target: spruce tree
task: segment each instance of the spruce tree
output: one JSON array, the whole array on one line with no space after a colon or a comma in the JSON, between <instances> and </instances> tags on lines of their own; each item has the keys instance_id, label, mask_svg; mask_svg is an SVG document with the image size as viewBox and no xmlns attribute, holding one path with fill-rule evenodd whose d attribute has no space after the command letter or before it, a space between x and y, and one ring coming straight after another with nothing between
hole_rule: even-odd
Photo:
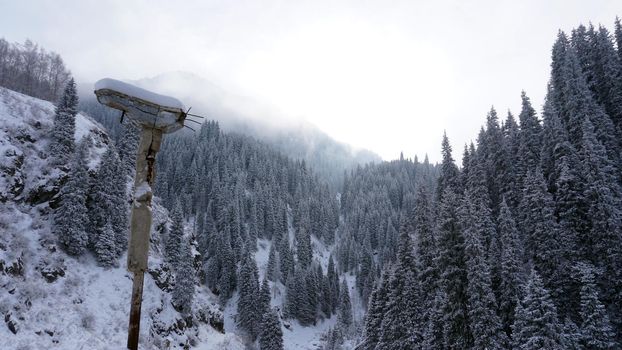
<instances>
[{"instance_id":1,"label":"spruce tree","mask_svg":"<svg viewBox=\"0 0 622 350\"><path fill-rule=\"evenodd\" d=\"M563 283L560 279L561 275L558 274L560 267L561 256L560 251L560 243L558 239L558 228L554 216L553 201L546 188L546 184L539 168L534 171L529 171L525 179L525 187L523 191L523 198L521 203L522 221L522 226L525 236L525 251L529 253L529 258L532 259L535 266L541 275L546 285L557 298L561 292L561 287Z\"/></svg>"},{"instance_id":2,"label":"spruce tree","mask_svg":"<svg viewBox=\"0 0 622 350\"><path fill-rule=\"evenodd\" d=\"M302 226L301 226L298 231L297 235L296 246L297 260L300 265L305 268L311 264L312 258L312 253L310 233Z\"/></svg>"},{"instance_id":3,"label":"spruce tree","mask_svg":"<svg viewBox=\"0 0 622 350\"><path fill-rule=\"evenodd\" d=\"M446 341L446 347L450 349L461 349L465 346L472 346L472 336L469 329L467 307L468 303L467 288L467 276L464 252L464 238L458 214L458 199L455 193L450 189L445 191L443 198L439 205L438 224L438 245L439 253L435 260L439 270L439 287L446 296L446 302L443 308L443 315L444 337Z\"/></svg>"},{"instance_id":4,"label":"spruce tree","mask_svg":"<svg viewBox=\"0 0 622 350\"><path fill-rule=\"evenodd\" d=\"M429 307L432 303L437 286L438 272L434 260L437 255L437 247L434 232L430 201L427 186L421 183L417 191L417 197L415 207L413 222L416 235L415 236L414 248L418 259L416 260L418 265L417 270L419 274L418 279L420 283L422 296L424 304L424 310L429 310Z\"/></svg>"},{"instance_id":5,"label":"spruce tree","mask_svg":"<svg viewBox=\"0 0 622 350\"><path fill-rule=\"evenodd\" d=\"M269 251L269 256L267 266L266 277L269 281L276 282L279 278L279 268L277 259L276 254L276 249L275 247L276 243L274 239Z\"/></svg>"},{"instance_id":6,"label":"spruce tree","mask_svg":"<svg viewBox=\"0 0 622 350\"><path fill-rule=\"evenodd\" d=\"M620 84L622 83L619 79L621 66L614 46L613 39L607 29L601 26L597 30L590 24L588 31L582 24L572 32L571 43L576 52L577 57L589 88L595 101L599 103L610 118L614 121L614 125L619 129L621 120L620 120L622 109L622 90L620 90Z\"/></svg>"},{"instance_id":7,"label":"spruce tree","mask_svg":"<svg viewBox=\"0 0 622 350\"><path fill-rule=\"evenodd\" d=\"M333 312L332 310L331 291L330 282L326 275L322 274L320 286L321 290L320 299L320 307L321 311L326 318L330 318ZM319 266L320 270L318 273L321 273L321 266Z\"/></svg>"},{"instance_id":8,"label":"spruce tree","mask_svg":"<svg viewBox=\"0 0 622 350\"><path fill-rule=\"evenodd\" d=\"M489 263L486 258L481 240L482 233L482 226L477 224L485 221L478 217L489 213L482 211L471 199L467 192L463 205L466 217L464 225L466 270L468 281L467 289L468 301L468 312L469 328L472 334L475 348L484 349L506 349L508 340L503 331L501 322L496 313L496 301L493 293Z\"/></svg>"},{"instance_id":9,"label":"spruce tree","mask_svg":"<svg viewBox=\"0 0 622 350\"><path fill-rule=\"evenodd\" d=\"M56 107L55 111L53 127L51 135L52 138L49 151L52 158L52 164L59 166L65 166L71 159L74 152L75 146L74 136L75 132L75 118L77 114L78 98L74 79L70 78L66 85L62 96Z\"/></svg>"},{"instance_id":10,"label":"spruce tree","mask_svg":"<svg viewBox=\"0 0 622 350\"><path fill-rule=\"evenodd\" d=\"M136 166L136 161L137 149L140 137L139 132L139 128L135 125L133 121L128 118L122 123L121 132L117 141L117 147L121 164L121 168L125 175L131 178L134 174Z\"/></svg>"},{"instance_id":11,"label":"spruce tree","mask_svg":"<svg viewBox=\"0 0 622 350\"><path fill-rule=\"evenodd\" d=\"M458 191L459 177L460 174L458 168L455 163L452 154L452 148L446 133L444 133L442 143L442 161L440 169L440 173L438 179L436 198L439 202L447 188L451 188L455 191Z\"/></svg>"},{"instance_id":12,"label":"spruce tree","mask_svg":"<svg viewBox=\"0 0 622 350\"><path fill-rule=\"evenodd\" d=\"M493 211L493 216L498 214L502 186L500 181L507 177L503 174L507 166L507 159L504 153L503 134L499 123L499 119L496 111L493 106L487 116L486 123L486 128L481 144L478 148L482 162L485 166L485 174L486 187L490 203L490 207Z\"/></svg>"},{"instance_id":13,"label":"spruce tree","mask_svg":"<svg viewBox=\"0 0 622 350\"><path fill-rule=\"evenodd\" d=\"M383 319L381 336L377 346L377 350L386 349L411 349L417 346L421 340L421 297L417 268L417 264L413 249L413 244L410 235L413 230L412 220L407 220L401 227L398 261L389 280L386 310Z\"/></svg>"},{"instance_id":14,"label":"spruce tree","mask_svg":"<svg viewBox=\"0 0 622 350\"><path fill-rule=\"evenodd\" d=\"M501 264L499 294L499 312L505 333L509 336L511 332L511 325L513 324L516 305L522 296L521 291L521 286L525 278L523 271L523 257L522 244L516 224L509 207L504 199L501 204L500 216L498 220L499 232L501 239Z\"/></svg>"},{"instance_id":15,"label":"spruce tree","mask_svg":"<svg viewBox=\"0 0 622 350\"><path fill-rule=\"evenodd\" d=\"M97 240L94 245L94 249L97 260L101 266L106 267L115 267L117 264L117 259L115 249L114 232L110 220L107 220L105 225L103 229L97 237Z\"/></svg>"},{"instance_id":16,"label":"spruce tree","mask_svg":"<svg viewBox=\"0 0 622 350\"><path fill-rule=\"evenodd\" d=\"M622 191L616 179L617 174L614 166L607 156L603 146L596 137L595 132L590 122L586 120L583 125L583 132L582 149L579 153L583 163L584 176L586 187L584 193L588 203L587 213L591 223L590 230L584 235L579 238L580 246L585 248L586 259L596 265L604 268L607 278L600 282L603 299L613 301L617 312L613 312L612 315L619 315L622 308L622 275L620 267L622 263L622 219L620 193ZM611 320L616 325L622 324L622 318L614 316Z\"/></svg>"},{"instance_id":17,"label":"spruce tree","mask_svg":"<svg viewBox=\"0 0 622 350\"><path fill-rule=\"evenodd\" d=\"M512 113L508 112L506 119L502 127L502 131L504 135L503 145L505 158L504 163L504 171L499 180L501 188L501 196L505 198L508 205L512 208L516 208L520 200L520 190L518 186L519 178L519 155L520 129Z\"/></svg>"},{"instance_id":18,"label":"spruce tree","mask_svg":"<svg viewBox=\"0 0 622 350\"><path fill-rule=\"evenodd\" d=\"M582 350L584 349L580 342L581 340L581 336L580 331L576 324L572 320L567 317L564 322L563 327L562 345L564 349L569 350Z\"/></svg>"},{"instance_id":19,"label":"spruce tree","mask_svg":"<svg viewBox=\"0 0 622 350\"><path fill-rule=\"evenodd\" d=\"M314 309L310 300L310 295L307 289L306 278L306 271L299 266L295 270L294 275L287 278L285 307L288 317L296 318L302 326L309 326L315 322L316 310Z\"/></svg>"},{"instance_id":20,"label":"spruce tree","mask_svg":"<svg viewBox=\"0 0 622 350\"><path fill-rule=\"evenodd\" d=\"M281 240L278 253L279 257L279 266L283 282L287 282L287 278L294 273L294 268L295 264L292 252L290 246L288 238L286 236Z\"/></svg>"},{"instance_id":21,"label":"spruce tree","mask_svg":"<svg viewBox=\"0 0 622 350\"><path fill-rule=\"evenodd\" d=\"M271 310L263 316L263 319L261 323L261 329L259 338L259 342L260 350L284 350L283 344L281 324L279 320L278 316L275 311Z\"/></svg>"},{"instance_id":22,"label":"spruce tree","mask_svg":"<svg viewBox=\"0 0 622 350\"><path fill-rule=\"evenodd\" d=\"M175 285L172 292L172 303L178 310L184 314L189 314L192 308L192 301L194 296L196 280L196 276L194 268L190 245L185 240L180 248L180 253L178 265L175 269Z\"/></svg>"},{"instance_id":23,"label":"spruce tree","mask_svg":"<svg viewBox=\"0 0 622 350\"><path fill-rule=\"evenodd\" d=\"M581 325L580 329L581 337L581 343L585 349L595 350L619 348L619 344L614 341L614 334L605 307L599 299L599 295L598 288L594 282L593 267L588 264L580 264L579 267L581 275L581 281L582 285L580 294L581 302Z\"/></svg>"},{"instance_id":24,"label":"spruce tree","mask_svg":"<svg viewBox=\"0 0 622 350\"><path fill-rule=\"evenodd\" d=\"M104 227L109 220L112 226L114 249L113 254L118 256L122 249L125 249L127 242L127 235L129 228L128 220L127 201L125 194L126 178L119 179L119 159L115 148L111 145L103 155L96 175L93 179L91 190L91 196L88 208L90 231L89 243L94 247L96 243L99 239L99 235L103 234Z\"/></svg>"},{"instance_id":25,"label":"spruce tree","mask_svg":"<svg viewBox=\"0 0 622 350\"><path fill-rule=\"evenodd\" d=\"M224 238L220 241L220 260L221 268L218 283L218 288L220 293L221 299L226 300L231 296L236 287L238 279L236 272L236 264L235 255L231 246L230 239L230 232L226 226L223 234Z\"/></svg>"},{"instance_id":26,"label":"spruce tree","mask_svg":"<svg viewBox=\"0 0 622 350\"><path fill-rule=\"evenodd\" d=\"M536 271L532 270L525 289L525 294L523 298L517 306L516 310L514 323L512 327L513 332L512 337L514 349L526 350L547 349L553 350L561 348L561 326L558 320L556 308L552 301L549 293Z\"/></svg>"},{"instance_id":27,"label":"spruce tree","mask_svg":"<svg viewBox=\"0 0 622 350\"><path fill-rule=\"evenodd\" d=\"M382 328L382 324L386 311L389 295L388 284L389 276L387 276L388 272L384 272L373 291L371 295L365 320L362 348L362 350L374 350L380 339Z\"/></svg>"},{"instance_id":28,"label":"spruce tree","mask_svg":"<svg viewBox=\"0 0 622 350\"><path fill-rule=\"evenodd\" d=\"M83 254L86 250L88 243L88 235L87 231L88 223L88 219L86 203L87 196L88 176L85 157L85 154L88 150L86 140L83 140L74 155L71 164L71 169L68 175L68 180L60 192L61 202L54 215L54 220L52 229L58 238L59 243L68 254L78 256Z\"/></svg>"},{"instance_id":29,"label":"spruce tree","mask_svg":"<svg viewBox=\"0 0 622 350\"><path fill-rule=\"evenodd\" d=\"M426 312L428 316L425 325L422 338L422 349L444 349L445 347L443 316L443 309L446 302L446 298L444 293L437 289L429 310Z\"/></svg>"},{"instance_id":30,"label":"spruce tree","mask_svg":"<svg viewBox=\"0 0 622 350\"><path fill-rule=\"evenodd\" d=\"M313 301L312 295L312 291L309 290L307 282L307 271L300 266L297 266L294 275L294 280L296 292L293 294L296 296L297 318L301 325L308 326L316 323L316 306Z\"/></svg>"},{"instance_id":31,"label":"spruce tree","mask_svg":"<svg viewBox=\"0 0 622 350\"><path fill-rule=\"evenodd\" d=\"M299 296L299 289L297 285L293 274L290 273L286 280L286 293L283 306L284 312L284 316L287 318L296 318L299 313L299 306L298 302Z\"/></svg>"},{"instance_id":32,"label":"spruce tree","mask_svg":"<svg viewBox=\"0 0 622 350\"><path fill-rule=\"evenodd\" d=\"M174 271L179 265L181 259L184 237L184 227L182 210L180 202L177 202L171 214L171 219L172 221L168 236L165 242L164 253L166 260Z\"/></svg>"},{"instance_id":33,"label":"spruce tree","mask_svg":"<svg viewBox=\"0 0 622 350\"><path fill-rule=\"evenodd\" d=\"M306 272L305 280L306 284L306 289L308 296L309 304L311 312L314 318L314 323L320 309L320 286L315 268L309 267Z\"/></svg>"},{"instance_id":34,"label":"spruce tree","mask_svg":"<svg viewBox=\"0 0 622 350\"><path fill-rule=\"evenodd\" d=\"M115 251L118 257L127 249L128 243L130 224L129 225L130 207L128 202L127 189L127 179L123 174L120 161L116 152L113 152L111 161L114 167L113 176L110 180L108 189L110 196L110 202L111 206L109 210L115 236Z\"/></svg>"},{"instance_id":35,"label":"spruce tree","mask_svg":"<svg viewBox=\"0 0 622 350\"><path fill-rule=\"evenodd\" d=\"M257 336L260 330L257 327L257 320L261 318L260 311L260 289L258 279L258 274L255 259L247 253L240 269L239 278L239 297L237 307L237 313L236 320L241 329L247 332L253 341Z\"/></svg>"},{"instance_id":36,"label":"spruce tree","mask_svg":"<svg viewBox=\"0 0 622 350\"><path fill-rule=\"evenodd\" d=\"M271 304L270 287L268 280L264 278L263 283L262 281L260 292L259 290L258 305L258 316L265 315L270 309Z\"/></svg>"},{"instance_id":37,"label":"spruce tree","mask_svg":"<svg viewBox=\"0 0 622 350\"><path fill-rule=\"evenodd\" d=\"M523 171L520 178L524 177L526 172L531 170L532 171L539 165L540 159L540 154L542 142L542 128L534 110L532 106L529 98L524 91L521 92L522 108L519 117L520 130L519 139L520 168Z\"/></svg>"},{"instance_id":38,"label":"spruce tree","mask_svg":"<svg viewBox=\"0 0 622 350\"><path fill-rule=\"evenodd\" d=\"M338 309L337 320L338 324L344 332L348 332L351 327L353 323L352 306L349 294L349 288L346 280L344 278L341 285L340 293L340 297Z\"/></svg>"}]
</instances>

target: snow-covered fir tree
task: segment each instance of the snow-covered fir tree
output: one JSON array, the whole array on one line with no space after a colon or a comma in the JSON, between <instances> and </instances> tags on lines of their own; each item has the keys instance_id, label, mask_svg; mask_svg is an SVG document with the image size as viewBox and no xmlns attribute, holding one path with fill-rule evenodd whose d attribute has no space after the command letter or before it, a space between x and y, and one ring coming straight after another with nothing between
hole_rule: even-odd
<instances>
[{"instance_id":1,"label":"snow-covered fir tree","mask_svg":"<svg viewBox=\"0 0 622 350\"><path fill-rule=\"evenodd\" d=\"M337 320L339 327L345 332L349 331L352 325L353 321L352 310L352 306L349 293L349 288L346 280L344 279L342 282L340 290L340 298L338 307Z\"/></svg>"},{"instance_id":2,"label":"snow-covered fir tree","mask_svg":"<svg viewBox=\"0 0 622 350\"><path fill-rule=\"evenodd\" d=\"M174 268L175 284L172 294L172 303L178 310L184 314L190 314L195 291L196 277L194 265L193 266L194 258L192 254L190 245L184 240L181 244L178 265Z\"/></svg>"},{"instance_id":3,"label":"snow-covered fir tree","mask_svg":"<svg viewBox=\"0 0 622 350\"><path fill-rule=\"evenodd\" d=\"M139 133L139 128L129 119L124 120L119 138L116 145L118 150L122 170L129 178L133 177L135 171L137 150L140 136Z\"/></svg>"},{"instance_id":4,"label":"snow-covered fir tree","mask_svg":"<svg viewBox=\"0 0 622 350\"><path fill-rule=\"evenodd\" d=\"M540 277L536 271L532 270L525 288L525 295L516 307L515 318L512 328L513 332L512 339L514 349L528 350L537 349L557 349L561 348L562 334L561 326L558 320L557 310L548 291L544 286Z\"/></svg>"},{"instance_id":5,"label":"snow-covered fir tree","mask_svg":"<svg viewBox=\"0 0 622 350\"><path fill-rule=\"evenodd\" d=\"M263 316L261 323L261 329L259 337L259 344L261 350L284 350L283 341L283 333L281 327L281 323L278 316L274 310L271 310Z\"/></svg>"},{"instance_id":6,"label":"snow-covered fir tree","mask_svg":"<svg viewBox=\"0 0 622 350\"><path fill-rule=\"evenodd\" d=\"M522 262L523 258L522 245L517 227L511 211L504 198L501 203L501 208L498 220L499 232L501 243L501 264L499 294L499 311L504 330L508 336L511 334L511 326L514 321L515 309L518 302L522 297L522 284L525 279Z\"/></svg>"},{"instance_id":7,"label":"snow-covered fir tree","mask_svg":"<svg viewBox=\"0 0 622 350\"><path fill-rule=\"evenodd\" d=\"M580 342L585 349L614 349L619 347L619 344L615 341L613 331L606 311L604 305L600 302L598 288L595 283L594 278L593 267L588 264L579 264L579 268L581 276L581 283L582 285L580 294L581 308Z\"/></svg>"},{"instance_id":8,"label":"snow-covered fir tree","mask_svg":"<svg viewBox=\"0 0 622 350\"><path fill-rule=\"evenodd\" d=\"M67 182L65 183L60 192L61 201L59 206L56 210L54 216L53 232L57 235L59 243L68 254L77 256L82 254L86 251L88 244L88 219L86 203L89 182L86 162L87 140L82 140L77 149L70 164L70 169Z\"/></svg>"},{"instance_id":9,"label":"snow-covered fir tree","mask_svg":"<svg viewBox=\"0 0 622 350\"><path fill-rule=\"evenodd\" d=\"M111 221L112 220L107 220L102 230L97 236L97 238L94 244L94 250L97 260L101 266L106 267L112 267L117 265L118 261L116 254L115 245L115 241L114 239L115 235Z\"/></svg>"},{"instance_id":10,"label":"snow-covered fir tree","mask_svg":"<svg viewBox=\"0 0 622 350\"><path fill-rule=\"evenodd\" d=\"M75 81L71 77L65 87L63 94L56 107L53 127L51 135L52 139L49 148L49 152L52 158L52 164L59 166L63 166L70 161L74 152L75 146L74 136L75 132L75 118L77 114L78 100Z\"/></svg>"},{"instance_id":11,"label":"snow-covered fir tree","mask_svg":"<svg viewBox=\"0 0 622 350\"><path fill-rule=\"evenodd\" d=\"M250 338L254 340L258 336L259 332L257 320L262 318L260 296L261 298L261 291L258 279L258 273L255 261L250 255L246 255L240 269L238 286L239 292L236 320L241 329L247 332Z\"/></svg>"},{"instance_id":12,"label":"snow-covered fir tree","mask_svg":"<svg viewBox=\"0 0 622 350\"><path fill-rule=\"evenodd\" d=\"M506 349L509 341L502 329L501 321L498 317L496 311L497 303L493 294L490 267L482 244L483 226L477 224L482 222L481 216L489 213L479 210L476 204L471 201L470 195L466 193L463 208L466 212L465 225L465 255L468 284L467 288L469 328L472 334L475 347L483 349Z\"/></svg>"},{"instance_id":13,"label":"snow-covered fir tree","mask_svg":"<svg viewBox=\"0 0 622 350\"><path fill-rule=\"evenodd\" d=\"M277 259L276 252L275 244L276 246L276 244L273 240L273 243L270 248L267 269L267 279L273 282L275 282L280 279L279 278L280 272Z\"/></svg>"},{"instance_id":14,"label":"snow-covered fir tree","mask_svg":"<svg viewBox=\"0 0 622 350\"><path fill-rule=\"evenodd\" d=\"M103 155L99 167L95 176L92 181L90 204L88 208L90 227L90 236L89 240L93 246L99 240L99 236L103 234L105 225L109 221L112 226L112 245L108 246L113 250L112 254L119 256L123 250L127 247L127 243L129 227L129 213L126 192L126 177L120 170L120 164L117 152L113 146L109 146L108 150ZM96 255L101 254L96 251Z\"/></svg>"},{"instance_id":15,"label":"snow-covered fir tree","mask_svg":"<svg viewBox=\"0 0 622 350\"><path fill-rule=\"evenodd\" d=\"M402 225L400 237L400 249L398 253L398 260L389 279L388 286L387 303L384 308L385 313L382 320L380 335L376 349L411 349L419 344L421 337L421 297L415 258L413 254L413 245L411 235L414 229L410 219Z\"/></svg>"},{"instance_id":16,"label":"snow-covered fir tree","mask_svg":"<svg viewBox=\"0 0 622 350\"><path fill-rule=\"evenodd\" d=\"M177 203L174 208L171 214L171 218L172 222L166 238L164 249L164 254L167 261L173 270L176 270L182 260L184 236L184 220L180 202Z\"/></svg>"}]
</instances>

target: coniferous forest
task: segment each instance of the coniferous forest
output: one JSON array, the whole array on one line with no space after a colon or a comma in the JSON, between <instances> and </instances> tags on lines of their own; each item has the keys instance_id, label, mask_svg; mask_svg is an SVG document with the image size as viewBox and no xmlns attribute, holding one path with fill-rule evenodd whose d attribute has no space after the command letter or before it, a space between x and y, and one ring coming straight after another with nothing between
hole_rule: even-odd
<instances>
[{"instance_id":1,"label":"coniferous forest","mask_svg":"<svg viewBox=\"0 0 622 350\"><path fill-rule=\"evenodd\" d=\"M267 278L286 284L285 314L308 325L341 310L339 274L352 273L355 277L355 289L367 306L367 315L358 330L352 328L347 315L328 338L347 337L362 331L361 349L562 349L617 349L622 332L622 221L621 211L622 69L621 58L622 30L618 21L613 35L605 27L579 26L568 35L560 31L552 49L550 82L543 110L538 114L525 91L521 93L522 107L517 115L499 116L493 107L474 143L464 146L461 165L455 163L448 136L442 136L442 163L435 167L427 161L404 159L361 167L347 174L338 198L301 163L287 161L240 135L223 135L214 123L205 124L197 135L172 139L161 156L158 195L196 220L205 283L226 298L237 287L240 293L239 311L250 334L260 334L253 326L252 307L262 296L245 294L261 290L254 262L246 258L258 237L272 240L274 249L270 252L272 274ZM335 249L326 273L313 260L310 236ZM227 262L242 261L237 279L229 276ZM338 347L339 339L327 342L327 347ZM291 240L286 235L289 225L295 233Z\"/></svg>"},{"instance_id":2,"label":"coniferous forest","mask_svg":"<svg viewBox=\"0 0 622 350\"><path fill-rule=\"evenodd\" d=\"M322 349L392 350L429 349L622 349L622 25L618 19L612 32L602 26L579 26L568 33L560 31L551 49L551 73L542 110L532 104L527 92L516 91L522 109L502 115L491 107L475 140L458 151L451 148L450 135L441 135L442 161L437 165L416 157L361 165L345 172L338 188L303 161L281 154L274 145L243 134L221 130L217 121L205 121L194 131L185 130L166 137L158 154L154 201L167 215L154 229L159 240L151 243L163 260L156 270L169 278L163 284L175 311L198 324L197 290L204 287L223 309L233 308L235 325L250 349L284 349L284 335L294 324L311 328L328 321L332 322L322 337ZM58 190L50 201L51 230L60 249L78 260L92 255L100 267L115 268L126 249L138 130L128 119L121 123L94 101L79 102L75 83L56 54L48 54L31 43L22 48L0 40L0 70L0 85L49 100L59 95L45 158ZM74 140L78 110L84 111L106 128L110 139L97 167L89 166L94 139ZM22 62L11 57L31 57L35 68L21 69ZM64 93L56 92L62 79Z\"/></svg>"},{"instance_id":3,"label":"coniferous forest","mask_svg":"<svg viewBox=\"0 0 622 350\"><path fill-rule=\"evenodd\" d=\"M525 91L521 93L522 107L518 115L499 116L493 107L474 144L465 145L461 167L455 163L447 137L443 137L443 158L435 187L420 181L413 204L401 196L404 186L413 186L412 182L399 182L403 177L393 177L394 186L378 187L366 182L360 188L369 196L387 196L397 219L394 230L398 230L395 261L375 269L376 281L370 295L361 349L618 349L622 333L622 245L620 173L622 98L622 28L617 20L614 35L604 27L580 26L568 34L560 31L552 49L550 78L544 108L538 116ZM363 251L374 252L378 262L384 261L383 250L376 250L374 233L364 239ZM343 196L349 199L351 182L346 182ZM349 201L343 201L342 210L348 218ZM403 167L403 162L395 162L395 168ZM366 263L357 266L365 272ZM361 293L370 293L365 286Z\"/></svg>"}]
</instances>

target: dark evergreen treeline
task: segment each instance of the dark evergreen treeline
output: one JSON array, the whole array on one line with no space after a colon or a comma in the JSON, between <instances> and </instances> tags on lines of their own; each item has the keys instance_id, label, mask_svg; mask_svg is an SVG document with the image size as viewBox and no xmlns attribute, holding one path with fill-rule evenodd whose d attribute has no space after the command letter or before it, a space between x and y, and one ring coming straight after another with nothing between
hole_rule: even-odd
<instances>
[{"instance_id":1,"label":"dark evergreen treeline","mask_svg":"<svg viewBox=\"0 0 622 350\"><path fill-rule=\"evenodd\" d=\"M381 267L395 260L398 248L398 233L400 221L405 214L411 212L414 206L417 190L421 187L434 188L437 175L437 168L429 164L427 157L422 164L416 157L414 160L401 158L399 160L377 164L370 164L356 169L345 176L343 191L341 195L341 211L345 219L339 229L339 237L336 248L336 255L341 272L353 272L356 276L356 283L365 300L370 294Z\"/></svg>"},{"instance_id":2,"label":"dark evergreen treeline","mask_svg":"<svg viewBox=\"0 0 622 350\"><path fill-rule=\"evenodd\" d=\"M224 230L226 225L233 231L232 235L241 237L243 243L248 235L270 239L284 234L287 227L285 217L289 207L292 212L294 226L310 232L328 243L334 241L334 232L338 223L338 208L335 196L306 166L304 161L293 161L253 138L233 133L224 134L216 122L206 122L196 134L188 133L166 138L158 157L157 195L162 198L165 205L170 207L175 200L180 200L184 213L194 216L210 214L206 221L213 220L219 230ZM246 224L246 229L241 228Z\"/></svg>"},{"instance_id":3,"label":"dark evergreen treeline","mask_svg":"<svg viewBox=\"0 0 622 350\"><path fill-rule=\"evenodd\" d=\"M11 43L0 37L0 86L42 99L55 102L61 97L64 87L70 77L70 73L65 66L60 54L49 52L27 39L24 44Z\"/></svg>"},{"instance_id":4,"label":"dark evergreen treeline","mask_svg":"<svg viewBox=\"0 0 622 350\"><path fill-rule=\"evenodd\" d=\"M569 36L560 31L552 50L551 79L540 120L526 95L522 94L522 108L517 121L511 113L501 123L494 108L489 112L475 144L466 145L460 169L454 162L448 139L443 138L443 158L436 188L419 186L413 211L400 217L399 247L396 262L385 266L369 299L362 349L615 349L620 347L622 336L622 253L621 191L622 51L622 30L618 20L614 36L603 27L580 26ZM366 185L365 195L376 200L384 208L394 207L396 201L385 188ZM347 221L353 221L351 207L360 203L345 196L352 184L345 183L343 206ZM381 253L374 263L383 260ZM359 269L370 263L359 263Z\"/></svg>"},{"instance_id":5,"label":"dark evergreen treeline","mask_svg":"<svg viewBox=\"0 0 622 350\"><path fill-rule=\"evenodd\" d=\"M253 138L233 133L223 133L216 122L207 122L195 133L182 133L165 139L157 163L156 193L169 209L175 202L185 218L193 220L195 238L201 262L201 280L225 302L238 291L238 324L253 340L262 333L257 323L269 311L269 287L282 283L286 289L284 315L297 319L303 325L314 324L318 318L329 317L338 310L339 282L335 266L331 261L326 272L314 258L312 244L314 236L318 244L333 245L339 220L339 206L336 195L307 168L304 161L294 161ZM258 238L270 241L270 251L265 281L260 282L255 259L250 255L256 251ZM169 235L180 229L173 227Z\"/></svg>"}]
</instances>

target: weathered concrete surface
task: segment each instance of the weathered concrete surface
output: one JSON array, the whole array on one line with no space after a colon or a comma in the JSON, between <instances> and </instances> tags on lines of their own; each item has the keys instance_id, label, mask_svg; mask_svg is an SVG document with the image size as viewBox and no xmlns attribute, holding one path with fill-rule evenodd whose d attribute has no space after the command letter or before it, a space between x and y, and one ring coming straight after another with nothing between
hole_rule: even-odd
<instances>
[{"instance_id":1,"label":"weathered concrete surface","mask_svg":"<svg viewBox=\"0 0 622 350\"><path fill-rule=\"evenodd\" d=\"M136 173L135 182L135 198L132 206L131 219L131 227L128 254L127 269L132 272L143 272L147 270L147 266L152 216L151 200L153 195L152 188L155 178L155 157L160 148L162 136L162 131L157 129L143 128L141 132L141 140L138 148Z\"/></svg>"}]
</instances>

